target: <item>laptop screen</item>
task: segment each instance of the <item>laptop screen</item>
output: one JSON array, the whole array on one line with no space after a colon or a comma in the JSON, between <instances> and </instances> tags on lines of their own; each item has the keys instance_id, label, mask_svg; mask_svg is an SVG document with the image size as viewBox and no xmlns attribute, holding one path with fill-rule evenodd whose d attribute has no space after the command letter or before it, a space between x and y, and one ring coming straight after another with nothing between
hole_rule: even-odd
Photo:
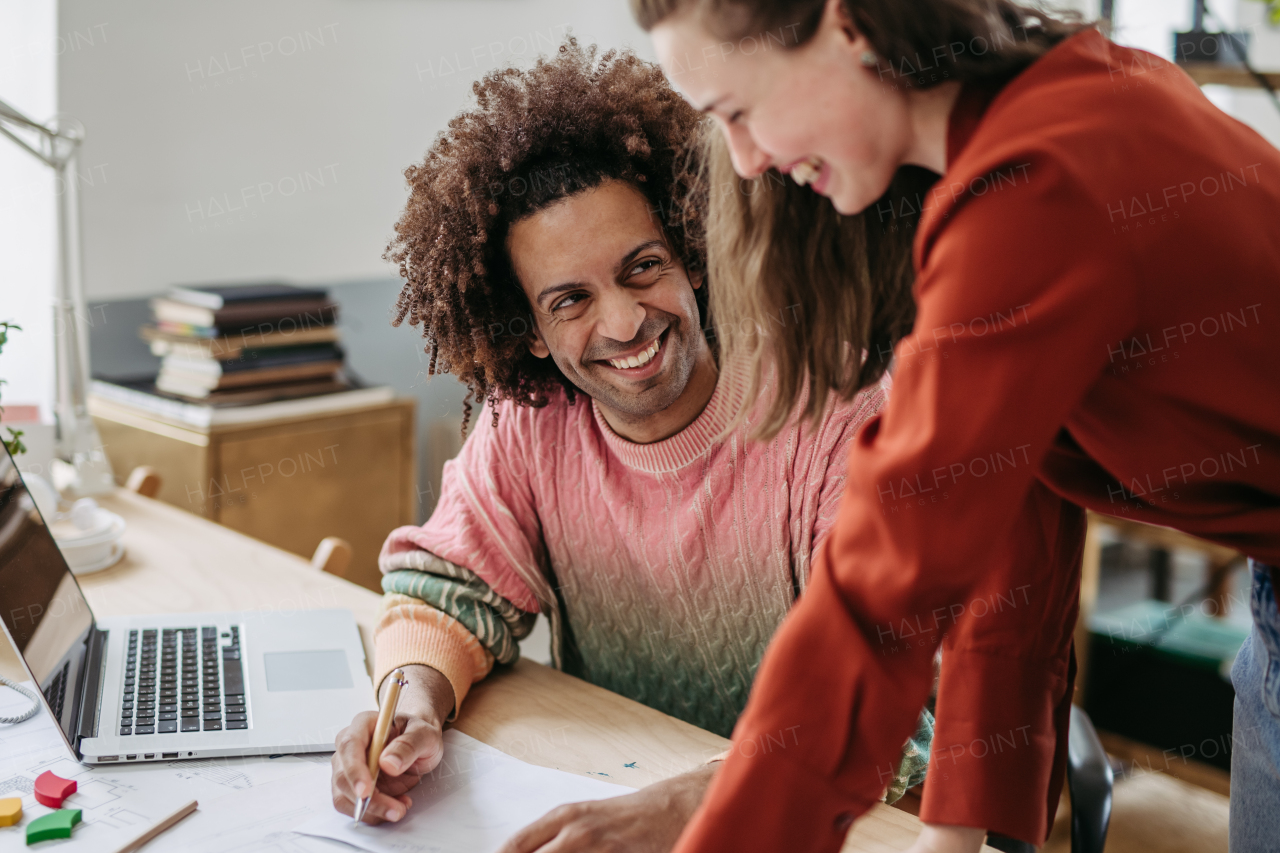
<instances>
[{"instance_id":1,"label":"laptop screen","mask_svg":"<svg viewBox=\"0 0 1280 853\"><path fill-rule=\"evenodd\" d=\"M87 639L94 624L90 608L27 489L7 449L0 456L0 616L7 634L38 684L70 744L75 742L75 722Z\"/></svg>"}]
</instances>

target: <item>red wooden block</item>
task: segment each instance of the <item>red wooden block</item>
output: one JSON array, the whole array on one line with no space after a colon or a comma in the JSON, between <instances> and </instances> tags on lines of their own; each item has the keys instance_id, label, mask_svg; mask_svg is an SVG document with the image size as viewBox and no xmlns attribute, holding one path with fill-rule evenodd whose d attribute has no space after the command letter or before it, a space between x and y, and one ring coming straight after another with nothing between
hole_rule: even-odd
<instances>
[{"instance_id":1,"label":"red wooden block","mask_svg":"<svg viewBox=\"0 0 1280 853\"><path fill-rule=\"evenodd\" d=\"M46 771L35 780L34 787L34 796L38 802L50 808L60 809L65 798L76 792L77 788L77 781L64 779L55 775L50 771Z\"/></svg>"}]
</instances>

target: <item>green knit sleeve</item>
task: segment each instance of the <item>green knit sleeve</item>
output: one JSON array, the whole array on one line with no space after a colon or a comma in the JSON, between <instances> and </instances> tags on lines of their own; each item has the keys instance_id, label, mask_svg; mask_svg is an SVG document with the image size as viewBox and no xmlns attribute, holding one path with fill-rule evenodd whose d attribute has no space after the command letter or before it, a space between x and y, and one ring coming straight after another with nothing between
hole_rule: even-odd
<instances>
[{"instance_id":1,"label":"green knit sleeve","mask_svg":"<svg viewBox=\"0 0 1280 853\"><path fill-rule=\"evenodd\" d=\"M886 803L892 804L902 797L908 789L922 782L925 777L930 758L930 750L934 727L934 717L928 710L924 709L919 719L916 731L905 744L896 774L888 788L884 799Z\"/></svg>"},{"instance_id":2,"label":"green knit sleeve","mask_svg":"<svg viewBox=\"0 0 1280 853\"><path fill-rule=\"evenodd\" d=\"M486 583L471 571L423 551L399 555L405 563L412 563L412 567L396 568L385 572L382 581L383 592L406 595L444 612L460 622L488 649L498 663L510 664L519 659L519 641L531 633L538 614L523 611L497 593Z\"/></svg>"}]
</instances>

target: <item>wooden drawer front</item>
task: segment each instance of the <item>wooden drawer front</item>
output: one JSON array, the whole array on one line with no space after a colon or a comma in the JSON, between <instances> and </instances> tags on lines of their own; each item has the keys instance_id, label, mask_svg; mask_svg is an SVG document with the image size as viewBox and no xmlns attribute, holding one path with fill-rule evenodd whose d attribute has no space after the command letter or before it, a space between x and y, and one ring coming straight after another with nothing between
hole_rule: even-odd
<instances>
[{"instance_id":1,"label":"wooden drawer front","mask_svg":"<svg viewBox=\"0 0 1280 853\"><path fill-rule=\"evenodd\" d=\"M159 433L105 418L95 417L95 422L117 481L123 482L138 465L151 465L161 473L161 488L156 498L195 514L210 518L215 518L207 493L210 474L207 466L209 436L175 427L166 427Z\"/></svg>"}]
</instances>

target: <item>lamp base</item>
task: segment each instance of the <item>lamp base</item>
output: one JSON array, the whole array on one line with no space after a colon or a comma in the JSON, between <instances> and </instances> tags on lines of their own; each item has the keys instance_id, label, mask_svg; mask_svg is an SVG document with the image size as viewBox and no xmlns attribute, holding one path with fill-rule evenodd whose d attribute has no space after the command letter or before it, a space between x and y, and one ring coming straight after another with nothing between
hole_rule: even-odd
<instances>
[{"instance_id":1,"label":"lamp base","mask_svg":"<svg viewBox=\"0 0 1280 853\"><path fill-rule=\"evenodd\" d=\"M68 418L58 418L57 458L50 463L50 472L55 488L66 497L82 497L108 494L116 488L114 475L96 426L87 411Z\"/></svg>"}]
</instances>

